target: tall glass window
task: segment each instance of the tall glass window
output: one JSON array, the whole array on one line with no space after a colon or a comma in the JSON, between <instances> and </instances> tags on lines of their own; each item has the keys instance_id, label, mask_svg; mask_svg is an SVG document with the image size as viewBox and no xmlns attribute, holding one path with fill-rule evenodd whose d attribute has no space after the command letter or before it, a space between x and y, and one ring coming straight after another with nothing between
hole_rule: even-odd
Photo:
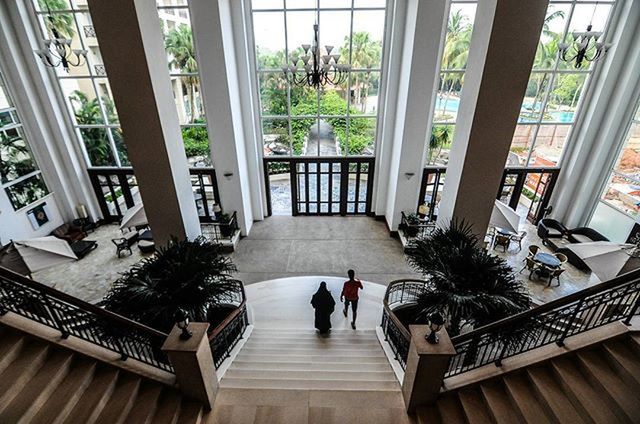
<instances>
[{"instance_id":1,"label":"tall glass window","mask_svg":"<svg viewBox=\"0 0 640 424\"><path fill-rule=\"evenodd\" d=\"M112 166L128 166L129 162L116 109L112 97L111 91L86 0L33 0L42 38L50 39L52 26L56 29L60 35L72 40L71 45L73 49L88 50L87 61L83 66L71 66L68 72L61 67L54 68L69 110L87 162L93 167ZM52 19L47 18L51 12Z\"/></svg>"},{"instance_id":2,"label":"tall glass window","mask_svg":"<svg viewBox=\"0 0 640 424\"><path fill-rule=\"evenodd\" d=\"M252 0L252 12L261 108L261 118L265 155L301 155L318 156L373 155L375 150L376 126L385 21L385 0ZM324 86L317 90L308 86L297 86L284 77L282 69L294 57L302 57L302 44L312 44L316 22L319 26L319 42L322 54L326 54L325 45L333 46L333 54L340 54L339 63L352 65L348 79L342 84Z\"/></svg>"},{"instance_id":3,"label":"tall glass window","mask_svg":"<svg viewBox=\"0 0 640 424\"><path fill-rule=\"evenodd\" d=\"M170 73L171 84L182 131L182 136L185 150L190 166L211 165L209 140L201 95L199 71L194 47L192 30L187 0L157 0L158 12L164 35L164 41Z\"/></svg>"},{"instance_id":4,"label":"tall glass window","mask_svg":"<svg viewBox=\"0 0 640 424\"><path fill-rule=\"evenodd\" d=\"M553 167L559 164L565 149L565 145L579 112L582 97L585 92L594 68L594 64L586 61L580 69L576 69L573 64L560 59L558 53L559 42L573 42L572 31L584 32L590 23L594 26L591 30L603 32L605 37L614 1L562 0L550 0L532 71L520 113L516 130L512 142L507 166L540 167Z\"/></svg>"},{"instance_id":5,"label":"tall glass window","mask_svg":"<svg viewBox=\"0 0 640 424\"><path fill-rule=\"evenodd\" d=\"M453 138L460 100L460 96L464 80L471 37L477 4L477 1L460 1L452 0L450 14L448 19L446 36L441 63L441 70L433 120L432 133L429 140L429 155L427 160L429 164L442 166L447 164L449 159L449 151Z\"/></svg>"},{"instance_id":6,"label":"tall glass window","mask_svg":"<svg viewBox=\"0 0 640 424\"><path fill-rule=\"evenodd\" d=\"M1 73L0 74L0 184L4 189L14 209L18 210L37 201L48 194L49 192L26 139L22 124L14 104L9 95Z\"/></svg>"},{"instance_id":7,"label":"tall glass window","mask_svg":"<svg viewBox=\"0 0 640 424\"><path fill-rule=\"evenodd\" d=\"M623 147L614 166L604 191L602 195L601 200L636 219L640 216L640 105L639 103L626 135Z\"/></svg>"}]
</instances>

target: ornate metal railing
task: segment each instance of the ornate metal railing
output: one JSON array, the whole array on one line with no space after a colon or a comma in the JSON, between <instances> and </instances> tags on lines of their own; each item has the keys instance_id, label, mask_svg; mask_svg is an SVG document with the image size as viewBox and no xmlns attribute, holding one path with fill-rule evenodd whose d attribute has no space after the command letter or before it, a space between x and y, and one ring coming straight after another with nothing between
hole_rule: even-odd
<instances>
[{"instance_id":1,"label":"ornate metal railing","mask_svg":"<svg viewBox=\"0 0 640 424\"><path fill-rule=\"evenodd\" d=\"M215 366L217 368L229 357L232 350L242 338L248 323L248 319L246 307L246 296L242 282L237 281L234 290L228 292L222 300L223 304L236 307L218 326L217 325L209 335L209 339Z\"/></svg>"},{"instance_id":2,"label":"ornate metal railing","mask_svg":"<svg viewBox=\"0 0 640 424\"><path fill-rule=\"evenodd\" d=\"M405 279L392 281L387 288L383 302L383 314L381 326L387 342L388 342L394 354L395 359L399 362L402 368L405 369L409 350L410 340L410 334L408 330L397 317L393 310L404 306L408 306L415 303L420 295L423 293L428 282L424 280Z\"/></svg>"},{"instance_id":3,"label":"ornate metal railing","mask_svg":"<svg viewBox=\"0 0 640 424\"><path fill-rule=\"evenodd\" d=\"M224 240L232 240L235 234L239 229L237 216L237 212L234 211L227 222L215 221L201 225L202 235L211 240L217 242Z\"/></svg>"},{"instance_id":4,"label":"ornate metal railing","mask_svg":"<svg viewBox=\"0 0 640 424\"><path fill-rule=\"evenodd\" d=\"M516 315L452 338L452 342L457 353L452 357L445 377L451 377L492 363L500 366L503 359L553 343L563 345L565 338L617 321L624 320L628 324L633 316L640 312L640 269L590 288L572 294ZM424 290L428 282L420 280L398 280L390 283L385 294L382 327L385 337L401 366L405 369L410 341L410 333L394 313L400 308L414 303Z\"/></svg>"},{"instance_id":5,"label":"ornate metal railing","mask_svg":"<svg viewBox=\"0 0 640 424\"><path fill-rule=\"evenodd\" d=\"M73 336L118 353L122 359L132 358L168 372L173 372L173 368L164 352L160 348L168 335L51 288L31 280L4 268L0 267L0 315L12 312L60 331L63 338Z\"/></svg>"},{"instance_id":6,"label":"ornate metal railing","mask_svg":"<svg viewBox=\"0 0 640 424\"><path fill-rule=\"evenodd\" d=\"M500 366L503 359L553 343L562 346L566 338L623 319L628 323L632 316L638 313L640 302L640 269L595 286L572 294L535 308L477 329L471 332L451 338L457 353L450 362L446 378L493 363Z\"/></svg>"},{"instance_id":7,"label":"ornate metal railing","mask_svg":"<svg viewBox=\"0 0 640 424\"><path fill-rule=\"evenodd\" d=\"M432 221L419 219L419 222L415 222L415 221L408 218L408 217L403 210L401 213L401 223L399 228L404 231L405 236L414 238L412 237L420 238L428 236L435 230L436 226L435 222Z\"/></svg>"}]
</instances>

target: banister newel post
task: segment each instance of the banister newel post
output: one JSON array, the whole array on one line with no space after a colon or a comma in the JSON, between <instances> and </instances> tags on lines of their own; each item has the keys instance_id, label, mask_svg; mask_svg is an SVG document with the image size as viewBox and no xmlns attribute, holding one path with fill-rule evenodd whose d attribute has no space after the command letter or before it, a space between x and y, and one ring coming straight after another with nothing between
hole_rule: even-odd
<instances>
[{"instance_id":1,"label":"banister newel post","mask_svg":"<svg viewBox=\"0 0 640 424\"><path fill-rule=\"evenodd\" d=\"M207 332L209 323L190 323L189 328L193 335L187 340L180 339L181 330L175 325L162 347L163 351L167 353L169 360L175 371L176 379L180 390L186 395L201 402L209 411L213 406L218 388L218 380Z\"/></svg>"},{"instance_id":2,"label":"banister newel post","mask_svg":"<svg viewBox=\"0 0 640 424\"><path fill-rule=\"evenodd\" d=\"M450 360L457 353L447 332L444 328L438 333L439 343L431 344L426 341L425 337L430 331L427 325L409 325L411 338L406 368L402 385L402 392L406 408L408 413L414 413L419 406L433 404L438 397Z\"/></svg>"}]
</instances>

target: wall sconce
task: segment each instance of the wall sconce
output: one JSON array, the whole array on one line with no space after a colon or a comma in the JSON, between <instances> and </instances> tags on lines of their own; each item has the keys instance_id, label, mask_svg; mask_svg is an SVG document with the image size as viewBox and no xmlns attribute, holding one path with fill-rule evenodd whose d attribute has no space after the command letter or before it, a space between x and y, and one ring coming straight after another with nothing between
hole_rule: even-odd
<instances>
[{"instance_id":1,"label":"wall sconce","mask_svg":"<svg viewBox=\"0 0 640 424\"><path fill-rule=\"evenodd\" d=\"M232 178L231 177L233 176L233 173L231 172L227 172L222 175L228 180Z\"/></svg>"},{"instance_id":2,"label":"wall sconce","mask_svg":"<svg viewBox=\"0 0 640 424\"><path fill-rule=\"evenodd\" d=\"M410 172L405 172L404 174L407 180L410 180L415 174L416 173Z\"/></svg>"},{"instance_id":3,"label":"wall sconce","mask_svg":"<svg viewBox=\"0 0 640 424\"><path fill-rule=\"evenodd\" d=\"M440 313L436 312L429 317L429 327L431 331L425 338L428 343L433 344L437 344L439 341L437 334L442 328L445 322L444 317Z\"/></svg>"},{"instance_id":4,"label":"wall sconce","mask_svg":"<svg viewBox=\"0 0 640 424\"><path fill-rule=\"evenodd\" d=\"M187 340L192 337L192 332L188 331L189 318L188 314L182 308L178 308L174 316L175 321L177 326L181 329L180 340Z\"/></svg>"}]
</instances>

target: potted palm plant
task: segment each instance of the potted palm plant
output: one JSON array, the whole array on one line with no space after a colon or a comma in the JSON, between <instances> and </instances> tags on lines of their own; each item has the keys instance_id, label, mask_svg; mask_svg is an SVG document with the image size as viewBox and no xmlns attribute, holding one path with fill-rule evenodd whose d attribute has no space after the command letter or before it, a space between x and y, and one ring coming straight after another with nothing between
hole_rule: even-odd
<instances>
[{"instance_id":1,"label":"potted palm plant","mask_svg":"<svg viewBox=\"0 0 640 424\"><path fill-rule=\"evenodd\" d=\"M414 323L426 323L428 316L435 312L441 312L447 319L446 328L451 336L459 335L463 327L473 329L526 310L530 307L530 298L526 285L516 278L513 270L504 259L485 252L479 243L479 238L472 233L471 227L463 222L452 221L449 226L437 229L428 237L412 241L405 250L410 265L425 276L429 282L424 293L420 296L411 318Z\"/></svg>"},{"instance_id":2,"label":"potted palm plant","mask_svg":"<svg viewBox=\"0 0 640 424\"><path fill-rule=\"evenodd\" d=\"M231 218L229 214L225 213L224 213L222 214L221 214L219 219L220 225L220 232L222 236L223 237L228 238L232 236L234 231L233 227L231 224Z\"/></svg>"},{"instance_id":3,"label":"potted palm plant","mask_svg":"<svg viewBox=\"0 0 640 424\"><path fill-rule=\"evenodd\" d=\"M211 329L224 319L233 307L226 305L224 300L231 291L238 288L240 282L232 278L231 274L236 268L229 257L222 255L221 245L213 243L202 237L193 240L173 241L166 247L162 248L152 257L143 260L124 273L114 284L101 303L107 309L160 331L169 332L174 324L174 315L178 308L183 309L193 321L211 323Z\"/></svg>"}]
</instances>

